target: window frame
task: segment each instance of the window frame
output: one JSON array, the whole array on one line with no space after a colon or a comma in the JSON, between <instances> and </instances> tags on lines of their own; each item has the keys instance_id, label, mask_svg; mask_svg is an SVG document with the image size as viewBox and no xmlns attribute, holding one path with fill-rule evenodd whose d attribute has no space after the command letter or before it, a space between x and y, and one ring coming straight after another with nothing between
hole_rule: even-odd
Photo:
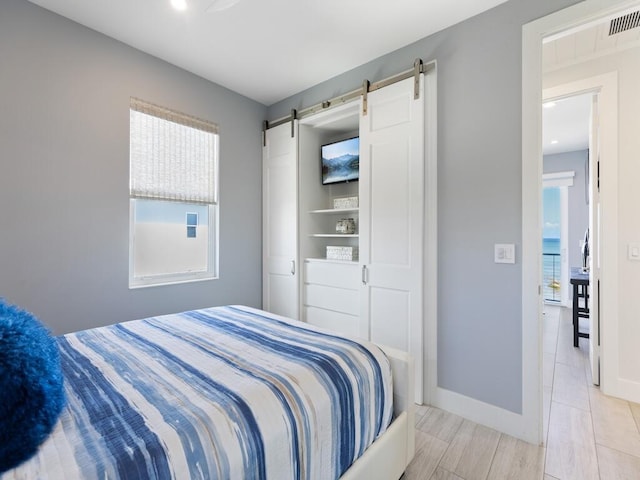
<instances>
[{"instance_id":1,"label":"window frame","mask_svg":"<svg viewBox=\"0 0 640 480\"><path fill-rule=\"evenodd\" d=\"M220 138L217 124L188 115L132 97L130 101L130 123L129 140L130 144L129 187L129 263L128 288L133 289L214 280L219 278L219 172ZM133 184L132 152L131 147L133 141L138 142L149 134L148 130L137 131L143 136L133 136L133 124L131 119L133 111L151 116L164 121L211 134L213 145L211 163L208 167L214 181L209 184L209 196L192 195L193 191L185 184L186 191L191 192L183 199L180 191L169 191L159 196L139 191ZM143 200L148 201L169 202L185 205L200 205L208 207L207 271L188 271L164 274L135 276L136 216L136 203ZM150 152L149 161L156 159L156 152ZM180 170L193 175L194 169ZM200 223L202 217L198 214L196 230ZM196 160L207 157L191 157ZM187 214L184 222L188 224ZM196 237L187 237L190 241ZM136 182L141 177L135 176ZM163 186L168 184L156 183ZM136 159L143 158L136 155ZM182 152L189 153L188 149ZM184 180L184 176L178 178Z\"/></svg>"},{"instance_id":2,"label":"window frame","mask_svg":"<svg viewBox=\"0 0 640 480\"><path fill-rule=\"evenodd\" d=\"M207 271L193 272L186 272L167 274L142 276L134 277L134 269L135 221L136 212L135 207L136 201L141 199L130 198L129 223L129 289L136 289L150 287L181 284L219 279L219 204L207 204L208 210L208 231L209 235L208 242L208 252ZM193 204L189 202L175 202L178 203Z\"/></svg>"}]
</instances>

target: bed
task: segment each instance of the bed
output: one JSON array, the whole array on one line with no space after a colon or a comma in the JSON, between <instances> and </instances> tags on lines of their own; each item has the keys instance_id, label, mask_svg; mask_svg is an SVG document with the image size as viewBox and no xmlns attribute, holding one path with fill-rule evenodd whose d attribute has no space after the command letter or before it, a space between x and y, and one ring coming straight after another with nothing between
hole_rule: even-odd
<instances>
[{"instance_id":1,"label":"bed","mask_svg":"<svg viewBox=\"0 0 640 480\"><path fill-rule=\"evenodd\" d=\"M2 475L0 479L71 479L80 478L123 479L153 478L250 479L399 479L414 453L412 363L402 352L342 337L316 327L248 307L224 306L126 322L58 337L67 403L54 430L33 458Z\"/></svg>"}]
</instances>

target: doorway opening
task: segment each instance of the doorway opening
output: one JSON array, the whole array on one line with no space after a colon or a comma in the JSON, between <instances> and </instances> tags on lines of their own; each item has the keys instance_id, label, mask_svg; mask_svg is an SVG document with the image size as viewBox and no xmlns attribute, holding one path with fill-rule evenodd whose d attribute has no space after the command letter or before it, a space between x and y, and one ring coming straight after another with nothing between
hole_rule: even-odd
<instances>
[{"instance_id":1,"label":"doorway opening","mask_svg":"<svg viewBox=\"0 0 640 480\"><path fill-rule=\"evenodd\" d=\"M624 394L634 387L624 376L635 378L635 374L630 375L625 363L620 362L624 345L630 343L628 334L622 338L619 334L625 320L620 317L626 312L620 305L620 288L621 254L619 244L618 142L625 139L618 136L618 121L631 123L630 115L620 117L616 110L620 103L621 109L625 102L618 102L618 91L623 95L624 83L618 79L623 76L633 78L635 65L634 46L630 45L613 58L603 53L597 54L591 59L568 59L564 53L581 54L589 52L588 48L576 48L585 45L584 36L587 28L617 17L640 6L638 1L618 1L606 6L595 0L586 1L530 23L523 28L523 107L522 140L523 151L522 176L523 206L523 310L524 384L525 395L524 412L533 427L534 420L540 426L541 402L541 318L543 310L542 289L541 209L542 205L542 116L543 88L554 91L543 93L548 98L562 98L579 93L598 91L600 127L598 134L601 145L600 176L602 187L599 193L601 210L594 207L594 200L589 205L597 214L592 215L601 234L600 240L603 247L597 257L597 265L606 275L606 284L601 287L592 284L592 291L598 295L600 302L596 311L603 321L601 336L595 335L602 343L601 350L607 361L602 363L603 369L601 386L603 393L623 398L634 398ZM573 42L573 49L556 49L556 61L568 61L570 65L542 65L543 53L550 48L550 40L566 37L577 33L583 40ZM573 83L573 89L561 91L557 86ZM608 34L596 38L590 45L596 46L598 39L608 39ZM619 42L607 40L609 47L619 47ZM527 339L532 335L539 340L528 345Z\"/></svg>"},{"instance_id":2,"label":"doorway opening","mask_svg":"<svg viewBox=\"0 0 640 480\"><path fill-rule=\"evenodd\" d=\"M589 224L589 170L590 128L592 101L592 92L563 98L550 100L546 99L543 105L543 121L542 150L543 154L542 199L542 292L544 303L569 307L571 303L570 268L582 266L582 251L585 232Z\"/></svg>"}]
</instances>

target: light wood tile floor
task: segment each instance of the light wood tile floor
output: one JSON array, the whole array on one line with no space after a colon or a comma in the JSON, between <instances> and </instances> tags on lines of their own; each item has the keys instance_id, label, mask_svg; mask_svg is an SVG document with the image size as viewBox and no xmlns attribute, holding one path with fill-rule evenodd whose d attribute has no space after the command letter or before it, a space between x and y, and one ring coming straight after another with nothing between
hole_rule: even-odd
<instances>
[{"instance_id":1,"label":"light wood tile floor","mask_svg":"<svg viewBox=\"0 0 640 480\"><path fill-rule=\"evenodd\" d=\"M589 480L640 480L640 405L603 395L591 382L587 339L580 339L580 348L574 348L572 338L571 309L546 306L543 330L543 360L544 446L534 446L434 407L418 406L416 413L416 454L402 480Z\"/></svg>"}]
</instances>

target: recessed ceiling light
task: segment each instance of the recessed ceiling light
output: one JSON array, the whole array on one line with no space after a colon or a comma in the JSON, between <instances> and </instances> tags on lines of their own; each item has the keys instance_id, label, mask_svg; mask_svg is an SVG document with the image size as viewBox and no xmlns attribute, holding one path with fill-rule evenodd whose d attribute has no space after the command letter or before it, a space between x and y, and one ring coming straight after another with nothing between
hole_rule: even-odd
<instances>
[{"instance_id":1,"label":"recessed ceiling light","mask_svg":"<svg viewBox=\"0 0 640 480\"><path fill-rule=\"evenodd\" d=\"M239 2L241 0L213 0L205 12L210 13L217 12L229 9Z\"/></svg>"},{"instance_id":2,"label":"recessed ceiling light","mask_svg":"<svg viewBox=\"0 0 640 480\"><path fill-rule=\"evenodd\" d=\"M186 0L171 0L171 5L177 10L182 11L186 10L187 6L187 4Z\"/></svg>"},{"instance_id":3,"label":"recessed ceiling light","mask_svg":"<svg viewBox=\"0 0 640 480\"><path fill-rule=\"evenodd\" d=\"M544 108L552 108L556 106L556 103L552 101L542 104Z\"/></svg>"},{"instance_id":4,"label":"recessed ceiling light","mask_svg":"<svg viewBox=\"0 0 640 480\"><path fill-rule=\"evenodd\" d=\"M552 139L550 143L553 145L558 144L559 142L559 141L554 139L553 141Z\"/></svg>"}]
</instances>

